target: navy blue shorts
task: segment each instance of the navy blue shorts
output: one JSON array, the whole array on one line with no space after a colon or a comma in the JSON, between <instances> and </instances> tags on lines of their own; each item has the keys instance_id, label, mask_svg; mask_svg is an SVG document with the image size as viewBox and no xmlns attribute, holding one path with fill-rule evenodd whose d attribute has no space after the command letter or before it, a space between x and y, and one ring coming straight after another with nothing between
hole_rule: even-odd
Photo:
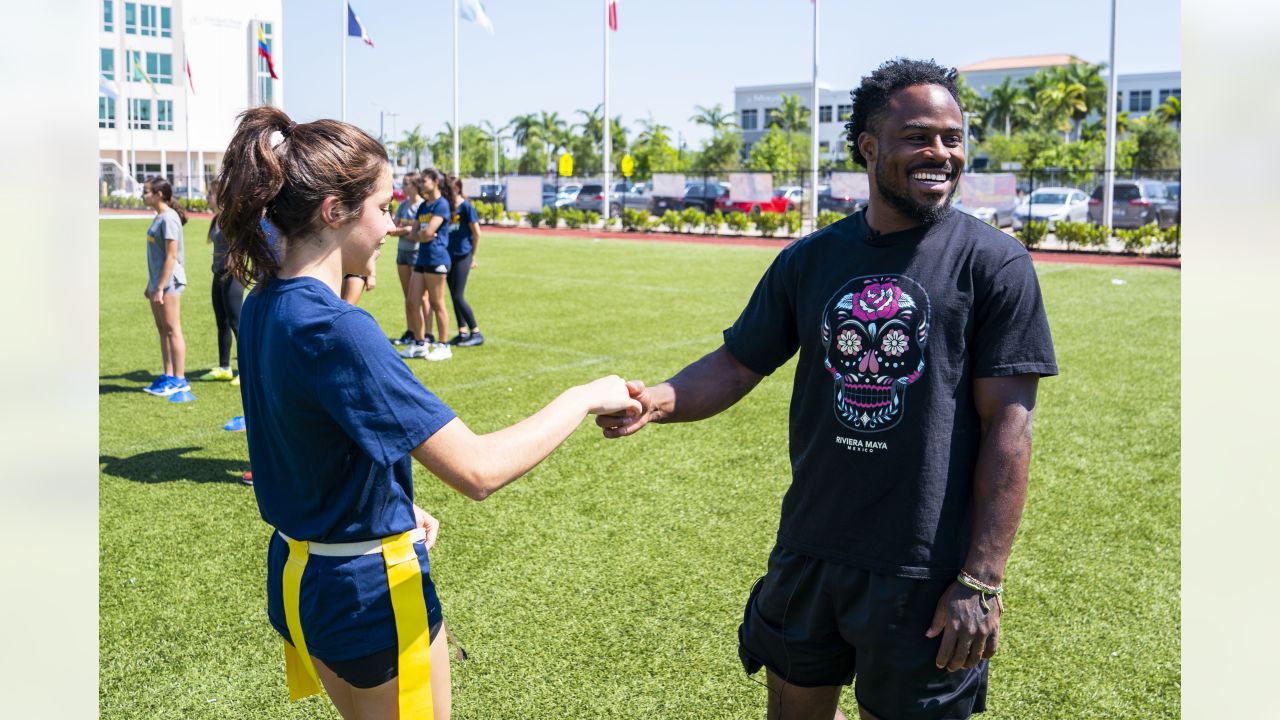
<instances>
[{"instance_id":1,"label":"navy blue shorts","mask_svg":"<svg viewBox=\"0 0 1280 720\"><path fill-rule=\"evenodd\" d=\"M855 696L860 707L883 719L942 720L962 719L986 709L988 661L982 660L976 668L949 672L934 665L942 638L925 638L938 602L952 579L922 580L886 575L774 547L766 575L752 588L739 631L739 656L748 675L764 666L789 683L804 687L850 685L856 676Z\"/></svg>"}]
</instances>

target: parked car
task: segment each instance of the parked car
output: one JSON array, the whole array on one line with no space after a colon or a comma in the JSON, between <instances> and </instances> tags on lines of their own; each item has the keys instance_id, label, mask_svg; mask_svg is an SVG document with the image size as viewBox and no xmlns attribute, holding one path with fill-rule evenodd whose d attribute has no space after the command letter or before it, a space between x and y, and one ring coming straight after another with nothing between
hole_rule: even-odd
<instances>
[{"instance_id":1,"label":"parked car","mask_svg":"<svg viewBox=\"0 0 1280 720\"><path fill-rule=\"evenodd\" d=\"M633 185L627 182L615 182L610 197L610 216L620 216L624 201L626 209L643 210L651 210L651 197L639 186ZM582 186L581 191L577 194L574 206L581 210L587 211L602 212L603 202L603 185L599 183L589 183Z\"/></svg>"},{"instance_id":2,"label":"parked car","mask_svg":"<svg viewBox=\"0 0 1280 720\"><path fill-rule=\"evenodd\" d=\"M803 188L800 186L784 186L774 189L773 194L775 198L784 198L787 202L787 206L786 211L798 210L801 206L805 195Z\"/></svg>"},{"instance_id":3,"label":"parked car","mask_svg":"<svg viewBox=\"0 0 1280 720\"><path fill-rule=\"evenodd\" d=\"M479 194L474 200L487 203L495 203L505 205L506 189L504 185L488 183L489 184L481 184Z\"/></svg>"},{"instance_id":4,"label":"parked car","mask_svg":"<svg viewBox=\"0 0 1280 720\"><path fill-rule=\"evenodd\" d=\"M953 202L953 207L958 210L974 216L983 221L998 227L1008 227L1014 223L1017 209L1017 201L1011 198L1003 203L992 205L968 206L959 200Z\"/></svg>"},{"instance_id":5,"label":"parked car","mask_svg":"<svg viewBox=\"0 0 1280 720\"><path fill-rule=\"evenodd\" d=\"M1046 221L1051 232L1057 221L1084 222L1088 220L1089 200L1083 191L1067 187L1043 187L1037 189L1017 207L1014 213L1013 226L1015 230L1020 229L1028 218L1038 221Z\"/></svg>"},{"instance_id":6,"label":"parked car","mask_svg":"<svg viewBox=\"0 0 1280 720\"><path fill-rule=\"evenodd\" d=\"M1177 223L1179 216L1178 203L1170 201L1166 185L1160 181L1139 180L1117 180L1114 184L1112 226L1116 228L1137 228L1155 221L1162 228ZM1094 191L1089 201L1089 220L1096 224L1103 224L1103 200L1104 186L1099 185Z\"/></svg>"},{"instance_id":7,"label":"parked car","mask_svg":"<svg viewBox=\"0 0 1280 720\"><path fill-rule=\"evenodd\" d=\"M748 213L756 211L782 213L786 212L790 207L791 203L787 198L776 193L769 200L761 201L731 201L727 193L715 200L715 207L722 212L741 212Z\"/></svg>"},{"instance_id":8,"label":"parked car","mask_svg":"<svg viewBox=\"0 0 1280 720\"><path fill-rule=\"evenodd\" d=\"M570 184L561 186L557 195L555 207L560 208L574 206L577 199L583 187L581 183L572 183Z\"/></svg>"},{"instance_id":9,"label":"parked car","mask_svg":"<svg viewBox=\"0 0 1280 720\"><path fill-rule=\"evenodd\" d=\"M695 181L687 184L680 208L670 208L677 209L694 207L706 213L713 212L716 208L716 203L719 198L728 196L730 191L727 183L712 181Z\"/></svg>"},{"instance_id":10,"label":"parked car","mask_svg":"<svg viewBox=\"0 0 1280 720\"><path fill-rule=\"evenodd\" d=\"M557 207L557 189L554 183L544 182L542 186L542 207L553 208Z\"/></svg>"},{"instance_id":11,"label":"parked car","mask_svg":"<svg viewBox=\"0 0 1280 720\"><path fill-rule=\"evenodd\" d=\"M818 211L833 211L848 215L853 213L867 205L869 198L856 198L848 196L833 196L830 185L820 185L818 196Z\"/></svg>"},{"instance_id":12,"label":"parked car","mask_svg":"<svg viewBox=\"0 0 1280 720\"><path fill-rule=\"evenodd\" d=\"M188 187L175 187L172 191L173 198L188 199ZM194 188L190 188L190 199L195 200L207 200L206 196L201 190Z\"/></svg>"},{"instance_id":13,"label":"parked car","mask_svg":"<svg viewBox=\"0 0 1280 720\"><path fill-rule=\"evenodd\" d=\"M685 192L678 196L668 196L652 195L651 200L651 211L658 216L669 210L681 211L684 207L684 193L688 192L689 187L694 183L686 181L685 188Z\"/></svg>"}]
</instances>

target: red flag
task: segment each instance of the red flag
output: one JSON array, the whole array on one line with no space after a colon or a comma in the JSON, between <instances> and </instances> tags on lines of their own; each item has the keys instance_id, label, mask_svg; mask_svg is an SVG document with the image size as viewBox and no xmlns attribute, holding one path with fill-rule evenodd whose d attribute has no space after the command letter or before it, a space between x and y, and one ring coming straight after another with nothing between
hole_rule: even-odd
<instances>
[{"instance_id":1,"label":"red flag","mask_svg":"<svg viewBox=\"0 0 1280 720\"><path fill-rule=\"evenodd\" d=\"M611 0L608 4L608 24L610 29L615 32L618 30L617 9L617 0Z\"/></svg>"},{"instance_id":2,"label":"red flag","mask_svg":"<svg viewBox=\"0 0 1280 720\"><path fill-rule=\"evenodd\" d=\"M186 73L188 78L188 86L193 94L195 93L191 70L190 68L189 59L184 56L184 60Z\"/></svg>"}]
</instances>

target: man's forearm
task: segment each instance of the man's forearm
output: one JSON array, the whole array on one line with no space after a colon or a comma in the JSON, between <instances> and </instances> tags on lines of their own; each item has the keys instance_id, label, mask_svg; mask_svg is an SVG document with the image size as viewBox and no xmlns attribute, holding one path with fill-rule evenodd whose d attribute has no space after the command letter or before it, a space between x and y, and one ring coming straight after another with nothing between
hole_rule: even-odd
<instances>
[{"instance_id":1,"label":"man's forearm","mask_svg":"<svg viewBox=\"0 0 1280 720\"><path fill-rule=\"evenodd\" d=\"M752 390L763 377L747 369L733 357L725 347L721 346L685 368L668 380L650 389L654 408L653 421L661 423L697 421L713 416L730 407Z\"/></svg>"},{"instance_id":2,"label":"man's forearm","mask_svg":"<svg viewBox=\"0 0 1280 720\"><path fill-rule=\"evenodd\" d=\"M1032 412L1025 407L1013 405L1005 408L984 427L975 471L973 500L974 504L973 531L964 569L981 581L998 585L1003 582L1006 565L1021 518L1027 493L1027 479L1031 450Z\"/></svg>"}]
</instances>

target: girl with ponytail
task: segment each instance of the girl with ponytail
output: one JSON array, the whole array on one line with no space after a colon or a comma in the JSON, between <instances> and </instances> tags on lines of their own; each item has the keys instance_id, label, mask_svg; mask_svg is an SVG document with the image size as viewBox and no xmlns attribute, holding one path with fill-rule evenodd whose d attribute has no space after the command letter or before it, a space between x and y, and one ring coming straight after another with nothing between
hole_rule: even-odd
<instances>
[{"instance_id":1,"label":"girl with ponytail","mask_svg":"<svg viewBox=\"0 0 1280 720\"><path fill-rule=\"evenodd\" d=\"M343 276L366 268L395 226L388 212L393 182L383 146L358 128L331 119L296 125L279 109L259 106L242 114L217 182L221 227L228 241L227 269L252 288L243 306L239 332L241 385L255 495L262 518L275 528L267 550L267 618L284 640L289 692L294 700L325 689L343 718L448 718L450 713L449 657L441 627L443 616L430 572L428 549L434 544L440 523L413 503L413 464L415 460L448 485L478 501L526 473L569 436L587 414L638 413L625 382L614 375L566 390L533 416L497 432L477 436L411 373L367 311L342 301L338 295ZM269 242L263 218L279 236Z\"/></svg>"},{"instance_id":2,"label":"girl with ponytail","mask_svg":"<svg viewBox=\"0 0 1280 720\"><path fill-rule=\"evenodd\" d=\"M147 232L147 254L149 278L144 294L149 301L159 336L163 368L162 373L144 391L157 396L168 396L191 390L185 375L185 341L181 326L180 309L181 294L186 287L183 228L188 219L181 207L173 202L172 187L168 180L160 176L153 176L144 183L142 197L145 205L155 211L156 215Z\"/></svg>"},{"instance_id":3,"label":"girl with ponytail","mask_svg":"<svg viewBox=\"0 0 1280 720\"><path fill-rule=\"evenodd\" d=\"M417 217L418 231L410 236L419 243L409 297L415 304L407 319L412 323L422 316L423 324L412 326L414 341L400 351L401 356L407 358L419 357L434 361L449 359L452 355L451 346L445 342L448 337L448 313L445 304L445 284L452 263L447 246L452 215L457 203L456 193L444 174L432 167L422 171L417 180L419 191L423 198ZM430 336L431 318L436 320L438 342Z\"/></svg>"}]
</instances>

